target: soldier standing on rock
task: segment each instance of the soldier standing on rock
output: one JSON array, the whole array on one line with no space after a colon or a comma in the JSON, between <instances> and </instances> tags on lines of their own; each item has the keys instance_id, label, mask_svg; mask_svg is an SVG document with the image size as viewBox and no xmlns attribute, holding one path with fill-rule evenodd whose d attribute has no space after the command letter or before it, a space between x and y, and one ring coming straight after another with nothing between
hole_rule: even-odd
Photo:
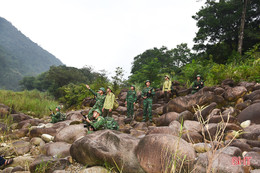
<instances>
[{"instance_id":1,"label":"soldier standing on rock","mask_svg":"<svg viewBox=\"0 0 260 173\"><path fill-rule=\"evenodd\" d=\"M202 88L204 87L204 83L201 79L201 77L198 73L197 78L193 83L192 88L192 94L196 93L197 92Z\"/></svg>"},{"instance_id":2,"label":"soldier standing on rock","mask_svg":"<svg viewBox=\"0 0 260 173\"><path fill-rule=\"evenodd\" d=\"M115 96L112 91L111 87L107 87L107 93L104 104L102 111L103 112L103 116L105 117L107 116L112 117L112 110L114 105L115 97Z\"/></svg>"},{"instance_id":3,"label":"soldier standing on rock","mask_svg":"<svg viewBox=\"0 0 260 173\"><path fill-rule=\"evenodd\" d=\"M165 75L165 80L163 85L164 99L165 102L168 103L170 99L171 88L172 84L170 80L170 77L167 75Z\"/></svg>"},{"instance_id":4,"label":"soldier standing on rock","mask_svg":"<svg viewBox=\"0 0 260 173\"><path fill-rule=\"evenodd\" d=\"M127 117L132 119L133 118L134 110L134 106L137 100L137 96L136 94L135 87L136 86L132 85L130 90L127 93L126 100L125 104L127 105Z\"/></svg>"},{"instance_id":5,"label":"soldier standing on rock","mask_svg":"<svg viewBox=\"0 0 260 173\"><path fill-rule=\"evenodd\" d=\"M153 88L150 85L151 83L148 79L145 83L146 87L142 90L142 94L141 95L144 100L143 101L143 122L145 122L147 117L147 113L149 117L149 121L152 122L152 105L153 97L155 93Z\"/></svg>"},{"instance_id":6,"label":"soldier standing on rock","mask_svg":"<svg viewBox=\"0 0 260 173\"><path fill-rule=\"evenodd\" d=\"M88 114L88 118L91 119L93 115L92 115L94 110L98 109L101 113L101 111L103 107L104 102L106 97L104 93L105 93L105 90L102 86L99 90L98 93L94 92L89 86L90 85L86 85L86 86L91 92L95 97L96 101L95 105L92 108L89 112Z\"/></svg>"}]
</instances>

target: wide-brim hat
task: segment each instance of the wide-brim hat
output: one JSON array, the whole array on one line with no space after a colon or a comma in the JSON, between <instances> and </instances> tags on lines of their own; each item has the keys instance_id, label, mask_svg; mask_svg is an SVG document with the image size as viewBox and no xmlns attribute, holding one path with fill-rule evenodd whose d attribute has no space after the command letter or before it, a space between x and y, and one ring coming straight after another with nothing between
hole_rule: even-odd
<instances>
[{"instance_id":1,"label":"wide-brim hat","mask_svg":"<svg viewBox=\"0 0 260 173\"><path fill-rule=\"evenodd\" d=\"M198 73L197 77L201 77L200 73L199 75Z\"/></svg>"},{"instance_id":2,"label":"wide-brim hat","mask_svg":"<svg viewBox=\"0 0 260 173\"><path fill-rule=\"evenodd\" d=\"M110 86L106 87L108 88L112 91L110 92L113 92L112 87Z\"/></svg>"},{"instance_id":3,"label":"wide-brim hat","mask_svg":"<svg viewBox=\"0 0 260 173\"><path fill-rule=\"evenodd\" d=\"M101 87L99 90L103 91L104 94L105 92L105 88Z\"/></svg>"},{"instance_id":4,"label":"wide-brim hat","mask_svg":"<svg viewBox=\"0 0 260 173\"><path fill-rule=\"evenodd\" d=\"M165 75L165 78L166 76L169 80L170 79L169 75Z\"/></svg>"},{"instance_id":5,"label":"wide-brim hat","mask_svg":"<svg viewBox=\"0 0 260 173\"><path fill-rule=\"evenodd\" d=\"M150 80L146 80L145 84L145 86L147 82L151 83L151 81Z\"/></svg>"},{"instance_id":6,"label":"wide-brim hat","mask_svg":"<svg viewBox=\"0 0 260 173\"><path fill-rule=\"evenodd\" d=\"M61 110L60 106L55 107L60 110Z\"/></svg>"}]
</instances>

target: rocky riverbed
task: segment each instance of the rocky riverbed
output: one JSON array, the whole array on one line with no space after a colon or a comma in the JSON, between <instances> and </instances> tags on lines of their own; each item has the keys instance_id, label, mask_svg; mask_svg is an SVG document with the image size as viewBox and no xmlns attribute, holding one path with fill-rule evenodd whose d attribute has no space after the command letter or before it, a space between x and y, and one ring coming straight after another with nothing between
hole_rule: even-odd
<instances>
[{"instance_id":1,"label":"rocky riverbed","mask_svg":"<svg viewBox=\"0 0 260 173\"><path fill-rule=\"evenodd\" d=\"M122 90L118 97L120 106L113 112L113 116L120 126L120 131L106 130L98 131L87 135L87 129L83 128L81 110L67 112L67 120L53 124L49 123L51 118L36 119L25 114L13 112L7 116L12 116L13 122L9 128L5 123L0 123L1 135L0 155L6 158L14 158L14 162L0 172L46 172L63 173L72 172L89 173L116 172L137 173L147 172L151 173L170 172L196 172L201 173L209 171L227 173L260 172L260 84L251 82L241 82L237 85L231 80L224 80L221 85L212 87L205 87L195 94L188 94L190 89L185 88L176 83L175 88L179 95L165 104L163 100L163 94L160 90L156 91L153 104L153 123L147 122L142 122L142 100L139 92L138 102L135 106L135 120L126 118L126 108L124 104L127 90ZM0 104L0 112L1 118L11 110L8 106ZM84 102L84 106L91 107L94 103L93 99L87 97ZM88 108L83 111L88 112Z\"/></svg>"}]
</instances>

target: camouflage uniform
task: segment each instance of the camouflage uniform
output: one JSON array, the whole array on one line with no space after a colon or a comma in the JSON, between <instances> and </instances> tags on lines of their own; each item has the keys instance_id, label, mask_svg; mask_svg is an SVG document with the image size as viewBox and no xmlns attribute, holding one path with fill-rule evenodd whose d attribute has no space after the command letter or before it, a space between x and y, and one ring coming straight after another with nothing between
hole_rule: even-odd
<instances>
[{"instance_id":1,"label":"camouflage uniform","mask_svg":"<svg viewBox=\"0 0 260 173\"><path fill-rule=\"evenodd\" d=\"M62 115L60 111L60 109L61 108L57 107L59 111L57 111L55 115L53 112L50 116L51 116L51 123L56 123L60 121L62 121Z\"/></svg>"},{"instance_id":2,"label":"camouflage uniform","mask_svg":"<svg viewBox=\"0 0 260 173\"><path fill-rule=\"evenodd\" d=\"M152 105L153 97L155 93L153 88L149 86L150 87L145 87L142 91L142 95L141 93L142 98L143 98L144 98L143 102L143 121L146 121L147 115L147 113L149 117L149 121L152 121ZM147 93L150 91L151 91L151 93ZM148 98L145 98L143 97L147 97Z\"/></svg>"},{"instance_id":3,"label":"camouflage uniform","mask_svg":"<svg viewBox=\"0 0 260 173\"><path fill-rule=\"evenodd\" d=\"M104 118L101 116L100 116L96 119L95 119L89 123L94 129L94 131L100 130L104 129L104 126L106 122Z\"/></svg>"},{"instance_id":4,"label":"camouflage uniform","mask_svg":"<svg viewBox=\"0 0 260 173\"><path fill-rule=\"evenodd\" d=\"M88 118L91 119L93 115L94 110L98 109L99 110L102 112L103 105L106 97L103 93L103 95L99 95L101 94L95 92L91 89L89 89L93 95L95 95L96 102L95 104L89 112L88 114ZM100 89L101 91L101 88Z\"/></svg>"},{"instance_id":5,"label":"camouflage uniform","mask_svg":"<svg viewBox=\"0 0 260 173\"><path fill-rule=\"evenodd\" d=\"M126 99L127 105L127 117L129 118L133 118L134 110L134 104L137 100L137 98L136 91L134 90L129 90L127 93Z\"/></svg>"},{"instance_id":6,"label":"camouflage uniform","mask_svg":"<svg viewBox=\"0 0 260 173\"><path fill-rule=\"evenodd\" d=\"M193 82L192 89L192 94L196 93L197 92L202 88L204 87L204 84L202 80L198 80L200 81L196 80Z\"/></svg>"}]
</instances>

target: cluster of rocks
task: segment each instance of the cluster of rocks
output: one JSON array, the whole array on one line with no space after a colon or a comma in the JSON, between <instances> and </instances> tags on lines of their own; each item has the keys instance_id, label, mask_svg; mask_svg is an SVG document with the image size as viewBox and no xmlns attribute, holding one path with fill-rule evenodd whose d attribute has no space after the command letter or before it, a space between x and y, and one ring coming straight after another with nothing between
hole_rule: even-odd
<instances>
[{"instance_id":1,"label":"cluster of rocks","mask_svg":"<svg viewBox=\"0 0 260 173\"><path fill-rule=\"evenodd\" d=\"M163 94L160 90L156 91L153 106L153 123L147 122L142 122L142 100L138 92L138 102L135 106L135 120L126 118L126 108L124 104L127 90L122 90L118 97L119 107L113 112L113 116L120 126L120 131L102 130L89 134L81 122L82 120L81 110L68 112L66 121L50 124L48 119L37 119L21 113L12 113L8 115L12 117L14 123L10 126L0 122L0 128L2 133L1 140L0 155L7 157L14 157L14 162L1 172L17 172L21 171L40 172L54 172L58 173L69 172L132 172L180 172L206 172L210 169L216 172L231 172L238 173L260 171L260 84L255 83L243 82L236 84L231 80L224 80L221 85L212 87L205 87L197 93L192 95L188 94L190 90L179 86L175 87L180 96L172 99L166 104L163 100ZM9 107L0 104L0 117L10 111ZM90 106L94 104L94 100L87 98L83 104Z\"/></svg>"}]
</instances>

